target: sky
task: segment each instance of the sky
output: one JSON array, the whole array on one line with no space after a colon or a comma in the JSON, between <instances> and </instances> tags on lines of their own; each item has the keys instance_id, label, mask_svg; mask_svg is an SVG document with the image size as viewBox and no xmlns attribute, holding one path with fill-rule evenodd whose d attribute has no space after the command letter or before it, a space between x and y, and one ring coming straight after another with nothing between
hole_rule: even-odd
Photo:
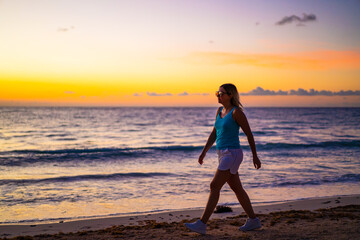
<instances>
[{"instance_id":1,"label":"sky","mask_svg":"<svg viewBox=\"0 0 360 240\"><path fill-rule=\"evenodd\" d=\"M254 0L250 1L232 0L213 1L193 0L134 0L130 1L112 0L0 0L0 106L217 106L217 100L214 93L222 83L234 83L237 87L244 107L273 106L287 107L291 106L360 107L360 0L336 0L272 0Z\"/></svg>"}]
</instances>

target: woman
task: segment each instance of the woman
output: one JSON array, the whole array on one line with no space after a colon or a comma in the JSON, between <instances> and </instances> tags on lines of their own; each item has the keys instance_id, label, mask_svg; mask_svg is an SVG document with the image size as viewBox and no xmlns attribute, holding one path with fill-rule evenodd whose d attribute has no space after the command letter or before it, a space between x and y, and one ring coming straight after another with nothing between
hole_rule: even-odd
<instances>
[{"instance_id":1,"label":"woman","mask_svg":"<svg viewBox=\"0 0 360 240\"><path fill-rule=\"evenodd\" d=\"M207 152L216 140L216 147L218 156L219 164L218 168L210 185L210 195L205 209L201 218L194 223L187 223L184 225L192 231L204 234L206 233L206 224L215 208L218 202L221 188L227 182L231 188L235 193L241 205L248 216L246 223L238 229L244 231L248 231L262 227L260 221L256 216L254 212L249 198L242 186L239 178L238 169L243 159L243 155L239 140L239 128L241 128L246 135L253 155L253 163L256 169L261 168L261 163L257 155L254 139L246 117L242 110L242 106L239 100L239 95L236 88L233 84L223 84L216 93L219 103L224 105L217 110L215 125L198 160L199 164L203 164L203 160Z\"/></svg>"}]
</instances>

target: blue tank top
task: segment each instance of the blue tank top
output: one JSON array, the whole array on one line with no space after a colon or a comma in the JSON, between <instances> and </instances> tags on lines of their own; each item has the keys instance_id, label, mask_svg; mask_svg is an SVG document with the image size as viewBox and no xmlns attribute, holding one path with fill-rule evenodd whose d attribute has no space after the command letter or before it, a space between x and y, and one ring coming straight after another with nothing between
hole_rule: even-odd
<instances>
[{"instance_id":1,"label":"blue tank top","mask_svg":"<svg viewBox=\"0 0 360 240\"><path fill-rule=\"evenodd\" d=\"M239 126L235 121L233 118L232 113L234 111L235 107L225 116L221 119L220 114L223 108L222 106L216 118L215 125L217 139L216 137L216 149L236 149L240 148L239 133Z\"/></svg>"}]
</instances>

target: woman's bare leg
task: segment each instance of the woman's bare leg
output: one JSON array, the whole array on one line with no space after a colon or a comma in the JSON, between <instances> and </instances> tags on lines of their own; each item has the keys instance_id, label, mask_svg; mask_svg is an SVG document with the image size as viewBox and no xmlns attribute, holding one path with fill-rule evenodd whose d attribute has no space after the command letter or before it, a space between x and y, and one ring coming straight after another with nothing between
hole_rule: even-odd
<instances>
[{"instance_id":1,"label":"woman's bare leg","mask_svg":"<svg viewBox=\"0 0 360 240\"><path fill-rule=\"evenodd\" d=\"M220 191L223 185L228 181L231 176L230 170L223 171L219 170L217 170L213 179L210 185L210 193L208 201L206 207L200 220L204 223L206 224L214 210L218 202L220 194Z\"/></svg>"},{"instance_id":2,"label":"woman's bare leg","mask_svg":"<svg viewBox=\"0 0 360 240\"><path fill-rule=\"evenodd\" d=\"M236 195L238 200L246 213L250 218L255 218L256 216L254 212L249 198L246 192L243 188L241 183L240 180L238 173L234 174L231 174L230 178L227 181L227 182L232 190L234 191Z\"/></svg>"}]
</instances>

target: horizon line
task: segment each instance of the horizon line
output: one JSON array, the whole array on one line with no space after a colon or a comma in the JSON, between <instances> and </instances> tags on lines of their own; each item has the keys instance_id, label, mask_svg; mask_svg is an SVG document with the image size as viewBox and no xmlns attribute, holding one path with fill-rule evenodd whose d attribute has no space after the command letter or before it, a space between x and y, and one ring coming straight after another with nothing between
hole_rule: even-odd
<instances>
[{"instance_id":1,"label":"horizon line","mask_svg":"<svg viewBox=\"0 0 360 240\"><path fill-rule=\"evenodd\" d=\"M142 106L138 105L134 106L130 105L122 105L117 106L105 105L101 106L95 105L73 105L75 106L67 105L0 105L0 108L18 108L16 107L23 108L212 108L221 107L218 105L214 106L196 105L198 106L178 105L169 106L165 105L159 106L155 106L144 105ZM359 106L267 106L263 105L265 106L249 106L243 107L244 109L249 108L360 108L360 104Z\"/></svg>"}]
</instances>

